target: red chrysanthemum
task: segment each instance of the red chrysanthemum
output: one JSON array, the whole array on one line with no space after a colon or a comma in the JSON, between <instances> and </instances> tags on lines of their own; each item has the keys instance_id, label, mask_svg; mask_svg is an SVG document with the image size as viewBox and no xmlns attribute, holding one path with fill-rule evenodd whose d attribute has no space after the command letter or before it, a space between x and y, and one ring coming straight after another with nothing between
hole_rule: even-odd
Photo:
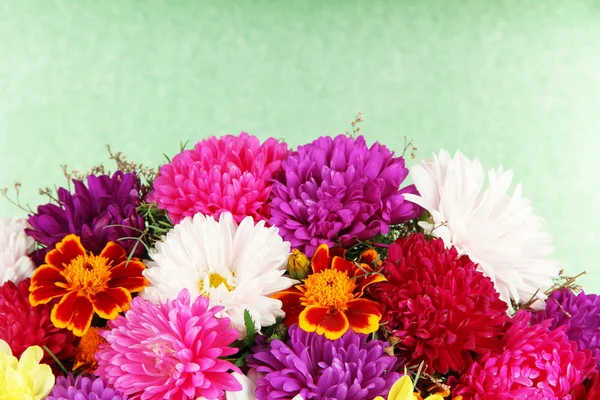
<instances>
[{"instance_id":1,"label":"red chrysanthemum","mask_svg":"<svg viewBox=\"0 0 600 400\"><path fill-rule=\"evenodd\" d=\"M52 307L51 318L52 322L56 327L69 329L77 336L83 336L91 326L92 319L95 314L104 319L111 320L116 318L120 313L129 309L133 293L141 291L149 282L141 275L146 266L138 259L134 257L128 260L125 250L115 242L109 242L99 255L88 252L82 245L80 238L75 235L67 235L54 249L47 253L44 264L35 271L31 280L29 300L32 305L46 304L56 298L60 301Z\"/></svg>"},{"instance_id":2,"label":"red chrysanthemum","mask_svg":"<svg viewBox=\"0 0 600 400\"><path fill-rule=\"evenodd\" d=\"M371 286L367 291L384 306L383 324L398 340L397 346L401 355L417 363L424 361L428 372L446 373L450 371L462 372L473 364L473 355L501 349L503 329L508 320L506 303L500 300L491 280L476 270L477 266L466 256L459 257L455 248L445 249L442 239L434 239L429 243L421 233L405 238L400 238L390 246L383 268L387 281Z\"/></svg>"},{"instance_id":3,"label":"red chrysanthemum","mask_svg":"<svg viewBox=\"0 0 600 400\"><path fill-rule=\"evenodd\" d=\"M552 320L547 320L541 323L530 325L531 313L521 310L513 317L511 326L507 330L504 336L505 346L501 351L484 354L469 370L458 379L453 378L448 382L455 387L452 392L459 399L478 399L521 400L536 399L553 400L566 399L570 392L582 382L596 366L590 350L581 351L575 342L568 340L565 332L566 325L553 330L548 329Z\"/></svg>"},{"instance_id":4,"label":"red chrysanthemum","mask_svg":"<svg viewBox=\"0 0 600 400\"><path fill-rule=\"evenodd\" d=\"M281 292L276 293L273 297L282 301L283 305L282 309L287 314L283 322L289 326L297 323L303 331L314 332L331 340L339 339L349 328L358 333L368 334L378 330L381 317L381 310L379 304L371 300L362 298L365 288L371 284L386 280L381 274L374 273L368 263L372 258L369 254L363 255L367 262L359 265L344 258L344 251L338 248L331 249L331 254L328 245L322 244L317 249L311 260L313 273L302 281L303 283Z\"/></svg>"},{"instance_id":5,"label":"red chrysanthemum","mask_svg":"<svg viewBox=\"0 0 600 400\"><path fill-rule=\"evenodd\" d=\"M51 321L50 316L52 306L46 305L32 306L28 301L30 280L29 278L16 285L10 281L0 286L0 338L8 343L12 350L14 356L19 357L28 347L36 345L41 347L45 346L61 361L67 360L73 357L75 336L67 330L56 328ZM55 363L53 359L46 351L41 362L51 365Z\"/></svg>"}]
</instances>

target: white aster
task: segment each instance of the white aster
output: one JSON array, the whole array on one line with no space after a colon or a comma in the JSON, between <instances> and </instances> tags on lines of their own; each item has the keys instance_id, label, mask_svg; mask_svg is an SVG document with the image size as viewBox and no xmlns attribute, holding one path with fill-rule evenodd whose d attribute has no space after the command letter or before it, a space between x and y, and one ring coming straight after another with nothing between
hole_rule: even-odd
<instances>
[{"instance_id":1,"label":"white aster","mask_svg":"<svg viewBox=\"0 0 600 400\"><path fill-rule=\"evenodd\" d=\"M526 303L535 296L538 300L533 304L534 308L544 308L545 291L553 285L553 280L560 274L561 264L550 258L554 251L551 236L543 230L541 219L534 214L529 200L521 197L521 186L517 185L512 195L507 194L512 180L512 171L503 171L502 167L488 172L488 185L484 189L485 173L479 160L469 160L458 150L453 158L443 149L433 161L422 161L421 165L413 166L410 173L420 195L405 195L406 199L420 205L429 212L431 221L419 223L428 232L437 237L442 238L446 247L455 246L460 254L467 254L471 260L479 264L479 269L493 281L501 299L511 307L511 299L518 303Z\"/></svg>"},{"instance_id":2,"label":"white aster","mask_svg":"<svg viewBox=\"0 0 600 400\"><path fill-rule=\"evenodd\" d=\"M35 268L34 264L28 256L29 253L34 250L35 240L25 233L27 226L26 220L17 218L2 218L0 221L0 286L9 280L15 283L15 284L27 278L31 277Z\"/></svg>"},{"instance_id":3,"label":"white aster","mask_svg":"<svg viewBox=\"0 0 600 400\"><path fill-rule=\"evenodd\" d=\"M144 275L151 284L140 294L143 298L155 302L175 299L182 289L187 288L193 298L202 295L208 297L212 305L221 305L225 309L220 313L220 317L229 317L241 336L245 336L244 310L248 309L257 329L274 324L278 316L284 316L281 301L268 297L274 293L288 288L298 282L283 276L287 268L287 262L290 251L290 244L282 239L276 227L265 227L264 220L255 224L251 217L244 218L238 226L230 213L223 213L218 220L199 214L184 219L172 229L150 253L152 260L148 262Z\"/></svg>"}]
</instances>

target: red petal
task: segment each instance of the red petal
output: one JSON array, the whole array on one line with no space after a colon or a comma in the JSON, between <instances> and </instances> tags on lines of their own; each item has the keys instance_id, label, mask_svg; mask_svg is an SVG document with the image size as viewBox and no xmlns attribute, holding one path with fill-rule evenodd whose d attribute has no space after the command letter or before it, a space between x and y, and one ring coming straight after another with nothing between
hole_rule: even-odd
<instances>
[{"instance_id":1,"label":"red petal","mask_svg":"<svg viewBox=\"0 0 600 400\"><path fill-rule=\"evenodd\" d=\"M44 264L34 271L31 280L30 287L30 291L33 291L35 289L46 286L54 286L54 282L59 282L67 284L67 282L59 269L54 266L48 264Z\"/></svg>"},{"instance_id":2,"label":"red petal","mask_svg":"<svg viewBox=\"0 0 600 400\"><path fill-rule=\"evenodd\" d=\"M109 320L115 319L119 314L119 313L128 309L131 301L131 294L126 289L120 288L110 288L89 297L97 314L102 318Z\"/></svg>"},{"instance_id":3,"label":"red petal","mask_svg":"<svg viewBox=\"0 0 600 400\"><path fill-rule=\"evenodd\" d=\"M29 300L30 304L34 307L38 305L47 303L54 298L61 297L68 293L67 289L52 285L46 285L44 286L40 286L36 288L31 292L29 296Z\"/></svg>"},{"instance_id":4,"label":"red petal","mask_svg":"<svg viewBox=\"0 0 600 400\"><path fill-rule=\"evenodd\" d=\"M377 261L379 260L379 255L377 251L373 249L370 249L366 250L362 253L361 254L358 259L359 263L363 263L367 264L372 267L373 266L377 265Z\"/></svg>"},{"instance_id":5,"label":"red petal","mask_svg":"<svg viewBox=\"0 0 600 400\"><path fill-rule=\"evenodd\" d=\"M357 297L361 297L364 293L364 289L369 285L375 283L388 281L382 274L374 273L369 275L357 278L356 280L358 293Z\"/></svg>"},{"instance_id":6,"label":"red petal","mask_svg":"<svg viewBox=\"0 0 600 400\"><path fill-rule=\"evenodd\" d=\"M379 328L379 323L382 317L382 313L379 304L373 301L365 299L356 299L347 303L348 308L345 312L347 318L350 326L355 332L367 334L377 331Z\"/></svg>"},{"instance_id":7,"label":"red petal","mask_svg":"<svg viewBox=\"0 0 600 400\"><path fill-rule=\"evenodd\" d=\"M341 272L346 272L349 277L355 276L354 275L354 270L356 266L353 262L337 256L333 258L331 268L337 270Z\"/></svg>"},{"instance_id":8,"label":"red petal","mask_svg":"<svg viewBox=\"0 0 600 400\"><path fill-rule=\"evenodd\" d=\"M61 242L57 243L54 249L47 253L45 260L45 264L50 264L56 267L60 270L64 269L65 266L71 263L71 261L79 256L86 256L86 250L82 245L79 237L75 235L71 234L65 237Z\"/></svg>"},{"instance_id":9,"label":"red petal","mask_svg":"<svg viewBox=\"0 0 600 400\"><path fill-rule=\"evenodd\" d=\"M336 246L329 248L329 253L330 257L340 257L345 258L346 251L347 250L342 247Z\"/></svg>"},{"instance_id":10,"label":"red petal","mask_svg":"<svg viewBox=\"0 0 600 400\"><path fill-rule=\"evenodd\" d=\"M123 247L118 244L114 242L109 242L105 246L100 255L112 261L112 265L116 265L127 259L127 254Z\"/></svg>"},{"instance_id":11,"label":"red petal","mask_svg":"<svg viewBox=\"0 0 600 400\"><path fill-rule=\"evenodd\" d=\"M272 295L271 297L282 301L282 309L286 315L284 319L284 323L288 326L298 323L299 314L303 311L305 307L301 303L301 298L303 295L301 292L294 288L288 290L279 292Z\"/></svg>"},{"instance_id":12,"label":"red petal","mask_svg":"<svg viewBox=\"0 0 600 400\"><path fill-rule=\"evenodd\" d=\"M52 310L51 315L51 319L54 325L58 328L66 328L73 331L76 336L83 336L89 329L94 312L92 304L90 300L84 296L80 296L78 292L71 292L64 296L61 300Z\"/></svg>"},{"instance_id":13,"label":"red petal","mask_svg":"<svg viewBox=\"0 0 600 400\"><path fill-rule=\"evenodd\" d=\"M111 279L108 284L112 287L121 287L127 289L130 293L138 292L145 288L149 283L142 274L142 271L146 269L145 265L139 260L132 259L127 265L125 260L110 270L111 274Z\"/></svg>"},{"instance_id":14,"label":"red petal","mask_svg":"<svg viewBox=\"0 0 600 400\"><path fill-rule=\"evenodd\" d=\"M326 338L333 340L340 338L349 328L349 322L343 312L339 311L330 312L329 307L309 306L299 315L299 324L300 328L308 332L315 332L320 335L325 335Z\"/></svg>"},{"instance_id":15,"label":"red petal","mask_svg":"<svg viewBox=\"0 0 600 400\"><path fill-rule=\"evenodd\" d=\"M317 273L327 269L331 266L330 265L331 259L329 253L329 248L327 244L321 244L317 249L314 254L311 260L311 264L313 273Z\"/></svg>"}]
</instances>

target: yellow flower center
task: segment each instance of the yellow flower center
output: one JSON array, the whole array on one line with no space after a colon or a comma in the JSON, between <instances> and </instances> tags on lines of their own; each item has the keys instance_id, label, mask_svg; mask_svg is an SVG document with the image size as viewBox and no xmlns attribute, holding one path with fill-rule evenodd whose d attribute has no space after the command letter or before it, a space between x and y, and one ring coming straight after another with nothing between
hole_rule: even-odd
<instances>
[{"instance_id":1,"label":"yellow flower center","mask_svg":"<svg viewBox=\"0 0 600 400\"><path fill-rule=\"evenodd\" d=\"M311 275L304 280L304 300L302 304L306 306L313 305L317 305L337 310L347 310L346 304L355 298L353 293L357 285L348 276L345 272L331 269L328 269Z\"/></svg>"},{"instance_id":2,"label":"yellow flower center","mask_svg":"<svg viewBox=\"0 0 600 400\"><path fill-rule=\"evenodd\" d=\"M95 327L90 327L88 331L81 339L75 351L75 364L73 367L73 371L81 367L86 367L82 372L89 373L94 372L97 367L97 362L95 358L95 355L100 345L107 342L100 334L100 330Z\"/></svg>"},{"instance_id":3,"label":"yellow flower center","mask_svg":"<svg viewBox=\"0 0 600 400\"><path fill-rule=\"evenodd\" d=\"M228 291L231 291L235 288L227 283L227 279L220 275L221 274L213 273L209 275L209 286L215 288L219 287L223 284ZM199 285L199 289L203 296L208 297L208 293L204 289L204 282L200 280Z\"/></svg>"},{"instance_id":4,"label":"yellow flower center","mask_svg":"<svg viewBox=\"0 0 600 400\"><path fill-rule=\"evenodd\" d=\"M79 256L72 260L62 273L69 284L69 288L73 290L78 290L86 295L95 294L103 290L107 287L111 276L110 272L111 264L107 258L95 255Z\"/></svg>"}]
</instances>

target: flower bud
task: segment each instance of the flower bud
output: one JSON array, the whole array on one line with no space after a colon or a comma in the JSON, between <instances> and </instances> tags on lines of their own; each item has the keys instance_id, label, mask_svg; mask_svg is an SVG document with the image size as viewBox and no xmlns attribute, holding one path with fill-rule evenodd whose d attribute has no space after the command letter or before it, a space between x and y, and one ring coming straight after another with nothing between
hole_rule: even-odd
<instances>
[{"instance_id":1,"label":"flower bud","mask_svg":"<svg viewBox=\"0 0 600 400\"><path fill-rule=\"evenodd\" d=\"M288 259L288 271L291 278L299 280L305 279L311 272L310 261L305 254L301 252L294 248Z\"/></svg>"}]
</instances>

